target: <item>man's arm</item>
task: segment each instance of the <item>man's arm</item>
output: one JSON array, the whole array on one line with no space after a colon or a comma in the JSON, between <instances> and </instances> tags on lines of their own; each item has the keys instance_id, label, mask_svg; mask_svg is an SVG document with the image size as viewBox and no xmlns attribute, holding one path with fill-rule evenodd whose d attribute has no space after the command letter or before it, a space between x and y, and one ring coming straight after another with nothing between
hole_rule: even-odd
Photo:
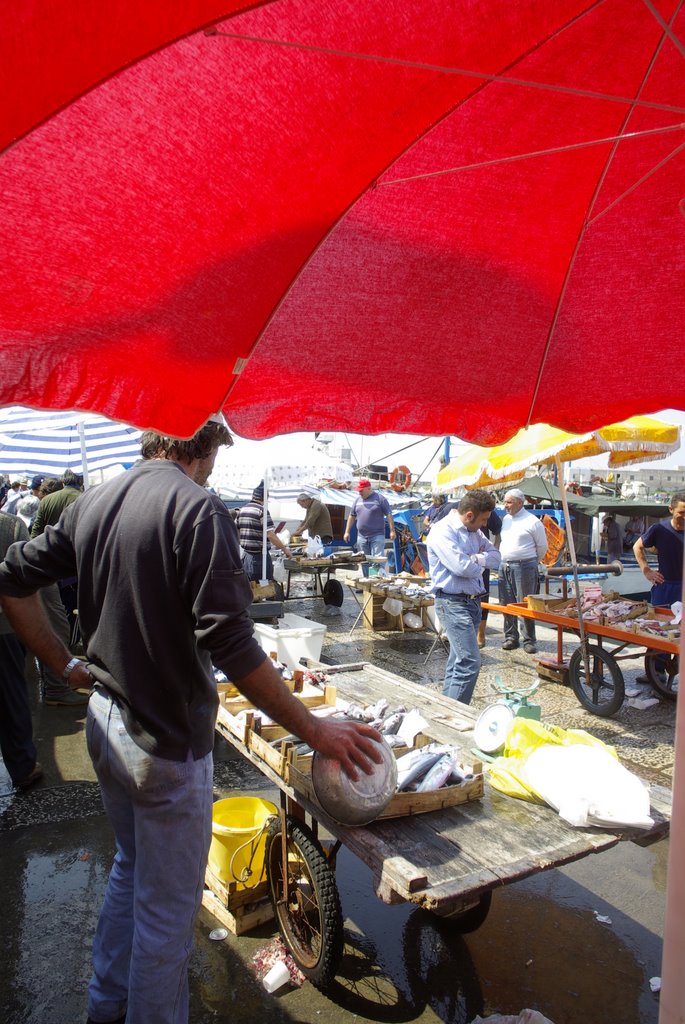
<instances>
[{"instance_id":1,"label":"man's arm","mask_svg":"<svg viewBox=\"0 0 685 1024\"><path fill-rule=\"evenodd\" d=\"M349 542L351 530L354 523L357 517L351 512L348 517L344 534L342 539L346 542Z\"/></svg>"},{"instance_id":2,"label":"man's arm","mask_svg":"<svg viewBox=\"0 0 685 1024\"><path fill-rule=\"evenodd\" d=\"M16 634L23 644L56 674L61 676L68 663L72 660L72 653L55 633L50 624L39 593L27 597L17 598L0 596L0 602ZM83 663L79 662L65 679L72 688L91 688L94 679Z\"/></svg>"},{"instance_id":3,"label":"man's arm","mask_svg":"<svg viewBox=\"0 0 685 1024\"><path fill-rule=\"evenodd\" d=\"M538 562L542 561L548 550L548 544L546 532L544 526L540 520L536 518L536 526L533 535L537 556Z\"/></svg>"},{"instance_id":4,"label":"man's arm","mask_svg":"<svg viewBox=\"0 0 685 1024\"><path fill-rule=\"evenodd\" d=\"M648 564L646 556L646 552L642 537L641 537L634 543L633 550L636 559L641 570L650 583L657 585L664 582L663 574L656 569L651 569Z\"/></svg>"},{"instance_id":5,"label":"man's arm","mask_svg":"<svg viewBox=\"0 0 685 1024\"><path fill-rule=\"evenodd\" d=\"M285 555L290 555L290 550L280 539L272 529L267 532L267 538L271 544L272 544L282 551Z\"/></svg>"},{"instance_id":6,"label":"man's arm","mask_svg":"<svg viewBox=\"0 0 685 1024\"><path fill-rule=\"evenodd\" d=\"M390 540L394 540L396 536L393 517L391 512L387 512L387 518L389 529L389 536Z\"/></svg>"}]
</instances>

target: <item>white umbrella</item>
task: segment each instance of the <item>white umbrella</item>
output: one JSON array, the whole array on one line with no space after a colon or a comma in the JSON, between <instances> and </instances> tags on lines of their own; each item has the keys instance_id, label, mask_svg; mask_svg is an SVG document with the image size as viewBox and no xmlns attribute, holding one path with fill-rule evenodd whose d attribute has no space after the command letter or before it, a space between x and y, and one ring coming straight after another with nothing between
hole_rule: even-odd
<instances>
[{"instance_id":1,"label":"white umbrella","mask_svg":"<svg viewBox=\"0 0 685 1024\"><path fill-rule=\"evenodd\" d=\"M84 476L84 486L89 486L88 471L134 462L139 458L141 430L94 414L75 411L60 412L31 410L21 406L12 406L0 410L0 471L8 473L43 473L58 477L68 468Z\"/></svg>"}]
</instances>

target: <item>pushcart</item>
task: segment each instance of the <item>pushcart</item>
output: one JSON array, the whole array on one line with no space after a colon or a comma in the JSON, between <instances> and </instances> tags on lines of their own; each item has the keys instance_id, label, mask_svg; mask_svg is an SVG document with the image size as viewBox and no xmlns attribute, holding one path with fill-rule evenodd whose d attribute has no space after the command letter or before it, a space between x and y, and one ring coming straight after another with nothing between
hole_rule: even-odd
<instances>
[{"instance_id":1,"label":"pushcart","mask_svg":"<svg viewBox=\"0 0 685 1024\"><path fill-rule=\"evenodd\" d=\"M306 977L323 989L334 979L343 947L343 918L335 878L335 856L343 844L372 870L376 895L387 904L409 902L444 919L461 932L473 931L486 919L493 891L507 884L610 848L625 838L646 845L667 835L670 812L670 790L655 785L651 791L653 826L648 830L611 830L569 827L550 807L519 802L484 785L481 798L424 813L379 820L362 827L346 827L333 820L308 791L286 781L281 772L265 762L227 723L220 710L216 729L281 791L281 811L268 834L265 853L267 881L276 918L287 946ZM471 750L476 715L469 707L368 664L328 668L342 698L370 704L382 697L420 709L436 739Z\"/></svg>"},{"instance_id":2,"label":"pushcart","mask_svg":"<svg viewBox=\"0 0 685 1024\"><path fill-rule=\"evenodd\" d=\"M543 661L544 665L556 670L562 675L568 672L568 680L582 706L600 717L610 717L622 706L625 696L625 682L620 666L621 661L643 656L645 673L654 690L667 700L677 700L677 690L679 641L631 629L629 622L609 625L583 620L583 629L588 638L586 642L590 671L588 676L584 669L582 645L575 648L567 664L563 655L563 639L565 632L579 638L579 620L556 611L532 608L526 603L500 604L484 603L483 607L490 611L526 618L555 627L557 634L557 648L556 661ZM672 617L670 609L656 608L655 622L668 623Z\"/></svg>"}]
</instances>

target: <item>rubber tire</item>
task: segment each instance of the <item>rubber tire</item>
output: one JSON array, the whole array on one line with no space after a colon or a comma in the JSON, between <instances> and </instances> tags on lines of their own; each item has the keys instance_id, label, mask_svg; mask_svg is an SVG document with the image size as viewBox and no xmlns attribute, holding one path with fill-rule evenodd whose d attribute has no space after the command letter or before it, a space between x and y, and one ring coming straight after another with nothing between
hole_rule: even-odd
<instances>
[{"instance_id":1,"label":"rubber tire","mask_svg":"<svg viewBox=\"0 0 685 1024\"><path fill-rule=\"evenodd\" d=\"M485 921L489 912L492 900L492 891L488 890L481 895L477 904L461 912L441 913L437 911L432 912L456 931L462 934L470 933L478 929Z\"/></svg>"},{"instance_id":2,"label":"rubber tire","mask_svg":"<svg viewBox=\"0 0 685 1024\"><path fill-rule=\"evenodd\" d=\"M613 692L610 698L600 703L595 702L588 694L586 688L582 651L582 647L577 648L573 653L569 662L569 681L581 705L599 717L610 717L622 706L625 695L625 690L623 677L615 658L604 649L595 644L588 643L587 647L592 679L597 682L597 663L601 662L602 672L601 680L604 680L604 669L608 670L613 686Z\"/></svg>"},{"instance_id":3,"label":"rubber tire","mask_svg":"<svg viewBox=\"0 0 685 1024\"><path fill-rule=\"evenodd\" d=\"M673 680L679 669L679 660L678 655L673 655L663 652L648 651L645 655L644 661L645 673L650 684L655 691L666 699L673 701L677 700L678 692L671 689ZM666 679L665 685L659 678L656 667L658 659L665 665Z\"/></svg>"},{"instance_id":4,"label":"rubber tire","mask_svg":"<svg viewBox=\"0 0 685 1024\"><path fill-rule=\"evenodd\" d=\"M324 586L323 591L323 596L324 604L328 606L341 607L344 600L344 592L342 584L337 580L329 579Z\"/></svg>"},{"instance_id":5,"label":"rubber tire","mask_svg":"<svg viewBox=\"0 0 685 1024\"><path fill-rule=\"evenodd\" d=\"M265 859L271 898L277 923L287 946L301 971L317 988L324 989L333 981L342 956L344 941L342 911L333 871L312 832L304 823L291 818L286 819L289 864L296 857L299 865L298 880L291 881L287 906L281 902L282 855L281 820L280 816L270 825L265 844ZM303 900L307 901L308 919L303 931L299 914ZM302 881L308 885L311 895L307 895L302 888Z\"/></svg>"}]
</instances>

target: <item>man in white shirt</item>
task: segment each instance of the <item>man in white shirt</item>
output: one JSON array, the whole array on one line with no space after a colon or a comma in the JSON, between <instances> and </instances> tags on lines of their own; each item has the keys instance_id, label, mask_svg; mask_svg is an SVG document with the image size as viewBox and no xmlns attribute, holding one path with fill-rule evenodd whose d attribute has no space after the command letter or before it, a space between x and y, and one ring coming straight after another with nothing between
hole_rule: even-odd
<instances>
[{"instance_id":1,"label":"man in white shirt","mask_svg":"<svg viewBox=\"0 0 685 1024\"><path fill-rule=\"evenodd\" d=\"M546 553L548 544L544 527L540 519L524 509L525 494L519 489L512 489L506 493L504 500L506 513L502 525L500 550L502 561L499 572L499 600L502 605L523 601L527 595L539 593L539 563ZM522 624L524 650L531 655L537 653L534 619L504 615L504 639L503 650L512 650L520 647L519 632L519 620Z\"/></svg>"},{"instance_id":2,"label":"man in white shirt","mask_svg":"<svg viewBox=\"0 0 685 1024\"><path fill-rule=\"evenodd\" d=\"M483 573L484 568L497 569L500 563L500 553L481 531L486 524L495 504L494 497L481 490L472 490L462 498L457 507L432 526L426 542L436 611L449 642L450 650L446 666L443 693L466 704L471 701L481 666L481 656L476 638L481 618L481 596L484 590Z\"/></svg>"}]
</instances>

